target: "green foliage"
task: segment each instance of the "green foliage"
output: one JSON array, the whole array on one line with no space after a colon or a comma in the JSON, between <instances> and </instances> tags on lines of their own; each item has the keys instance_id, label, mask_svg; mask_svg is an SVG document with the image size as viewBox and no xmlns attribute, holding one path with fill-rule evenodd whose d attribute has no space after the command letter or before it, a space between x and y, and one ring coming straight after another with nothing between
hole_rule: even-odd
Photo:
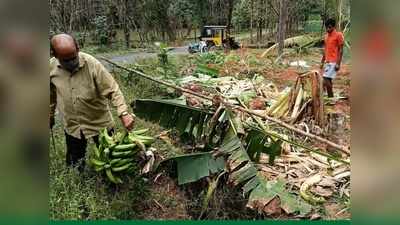
<instances>
[{"instance_id":1,"label":"green foliage","mask_svg":"<svg viewBox=\"0 0 400 225\"><path fill-rule=\"evenodd\" d=\"M218 66L222 65L225 61L225 54L221 52L206 52L208 53L199 54L195 59L195 63L197 66L195 72L195 74L203 74L208 75L214 78L218 77L219 73L219 71ZM213 67L209 66L211 65L215 65Z\"/></svg>"},{"instance_id":2,"label":"green foliage","mask_svg":"<svg viewBox=\"0 0 400 225\"><path fill-rule=\"evenodd\" d=\"M285 188L285 184L280 181L273 185L274 182L267 182L263 176L258 171L238 136L237 130L234 126L230 126L228 131L223 140L221 147L218 151L227 156L227 161L229 170L234 172L230 174L230 181L236 186L241 185L244 194L249 194L249 200L248 205L262 212L265 206L277 195L281 201L281 206L287 213L298 213L304 215L310 212L311 207L300 198L292 194Z\"/></svg>"},{"instance_id":3,"label":"green foliage","mask_svg":"<svg viewBox=\"0 0 400 225\"><path fill-rule=\"evenodd\" d=\"M159 52L157 56L158 56L159 62L161 66L162 67L166 67L168 64L168 51L167 47L169 47L164 43L160 43L159 46Z\"/></svg>"},{"instance_id":4,"label":"green foliage","mask_svg":"<svg viewBox=\"0 0 400 225\"><path fill-rule=\"evenodd\" d=\"M248 56L247 60L250 66L258 66L262 65L262 62L260 60L259 61L255 55L252 55Z\"/></svg>"},{"instance_id":5,"label":"green foliage","mask_svg":"<svg viewBox=\"0 0 400 225\"><path fill-rule=\"evenodd\" d=\"M208 138L213 137L214 131L209 123L212 116L212 113L208 111L192 107L176 103L175 101L165 100L147 100L141 99L135 101L134 107L135 109L135 114L141 118L154 122L165 128L175 128L184 141L194 141L197 143L202 143Z\"/></svg>"},{"instance_id":6,"label":"green foliage","mask_svg":"<svg viewBox=\"0 0 400 225\"><path fill-rule=\"evenodd\" d=\"M164 43L157 43L157 44L159 48L157 56L158 56L158 63L157 72L165 79L175 79L178 75L177 71L176 70L176 66L175 64L170 62L168 52L169 51L168 46Z\"/></svg>"},{"instance_id":7,"label":"green foliage","mask_svg":"<svg viewBox=\"0 0 400 225\"><path fill-rule=\"evenodd\" d=\"M241 101L245 104L248 105L250 101L254 99L257 95L255 92L256 91L251 90L247 90L247 91L242 92L239 97L240 101Z\"/></svg>"},{"instance_id":8,"label":"green foliage","mask_svg":"<svg viewBox=\"0 0 400 225\"><path fill-rule=\"evenodd\" d=\"M213 78L214 78L218 77L219 73L219 70L214 68L211 68L206 65L198 64L200 65L197 65L195 72L195 74L199 74L197 73L208 75L212 77Z\"/></svg>"},{"instance_id":9,"label":"green foliage","mask_svg":"<svg viewBox=\"0 0 400 225\"><path fill-rule=\"evenodd\" d=\"M93 19L92 23L94 27L94 38L99 45L107 45L109 42L109 34L108 36L109 30L109 26L107 22L107 17L105 16L98 16Z\"/></svg>"},{"instance_id":10,"label":"green foliage","mask_svg":"<svg viewBox=\"0 0 400 225\"><path fill-rule=\"evenodd\" d=\"M307 215L311 210L311 206L305 202L300 198L296 197L287 190L285 181L281 179L276 180L278 181L256 181L260 183L253 190L250 194L249 199L250 204L254 203L258 203L267 204L276 197L279 197L281 206L282 209L289 214L298 213L301 215ZM263 178L256 177L254 179L261 179ZM250 182L254 183L252 179Z\"/></svg>"},{"instance_id":11,"label":"green foliage","mask_svg":"<svg viewBox=\"0 0 400 225\"><path fill-rule=\"evenodd\" d=\"M176 18L176 20L180 21L181 24L193 24L195 25L199 23L199 19L197 14L195 12L196 5L195 2L188 0L175 0L177 1L172 1L168 9L168 16L171 18Z\"/></svg>"},{"instance_id":12,"label":"green foliage","mask_svg":"<svg viewBox=\"0 0 400 225\"><path fill-rule=\"evenodd\" d=\"M222 65L225 61L225 54L222 52L206 52L208 53L199 54L197 58L196 56L196 64L207 64L213 64Z\"/></svg>"},{"instance_id":13,"label":"green foliage","mask_svg":"<svg viewBox=\"0 0 400 225\"><path fill-rule=\"evenodd\" d=\"M276 157L276 156L280 156L282 148L282 141L278 139L277 141L273 138L267 136L263 133L257 130L252 129L254 130L250 130L246 138L247 146L247 151L251 159L256 162L259 162L261 154L262 153L268 154L269 156L269 164L273 164Z\"/></svg>"},{"instance_id":14,"label":"green foliage","mask_svg":"<svg viewBox=\"0 0 400 225\"><path fill-rule=\"evenodd\" d=\"M241 29L239 30L247 29L250 27L249 26L251 19L251 10L250 1L246 0L240 0L235 6L232 14L232 23L235 27Z\"/></svg>"},{"instance_id":15,"label":"green foliage","mask_svg":"<svg viewBox=\"0 0 400 225\"><path fill-rule=\"evenodd\" d=\"M206 177L224 170L225 166L225 162L222 157L216 158L212 157L212 152L204 152L200 153L187 154L178 156L167 159L165 162L170 161L175 161L177 164L178 180L178 184L180 185L197 181L202 178Z\"/></svg>"},{"instance_id":16,"label":"green foliage","mask_svg":"<svg viewBox=\"0 0 400 225\"><path fill-rule=\"evenodd\" d=\"M225 57L225 62L239 62L240 60L240 56L236 54L230 54Z\"/></svg>"},{"instance_id":17,"label":"green foliage","mask_svg":"<svg viewBox=\"0 0 400 225\"><path fill-rule=\"evenodd\" d=\"M310 20L308 21L307 21L304 27L304 32L309 33L319 33L324 31L323 22L322 20Z\"/></svg>"}]
</instances>

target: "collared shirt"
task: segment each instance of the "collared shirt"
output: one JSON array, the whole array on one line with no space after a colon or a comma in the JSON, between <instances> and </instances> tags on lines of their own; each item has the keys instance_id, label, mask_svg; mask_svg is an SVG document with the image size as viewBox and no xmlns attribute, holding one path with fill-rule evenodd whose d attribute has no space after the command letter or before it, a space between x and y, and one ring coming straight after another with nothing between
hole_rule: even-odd
<instances>
[{"instance_id":1,"label":"collared shirt","mask_svg":"<svg viewBox=\"0 0 400 225\"><path fill-rule=\"evenodd\" d=\"M62 68L58 60L55 58L50 59L50 116L54 116L56 105L63 118L64 125L66 132L70 135L80 139L80 131L87 138L98 135L99 130L105 127L113 127L114 123L109 105L110 99L112 104L117 110L118 116L128 111L128 107L116 81L103 65L96 59L92 56L82 52L79 52L79 68L72 73Z\"/></svg>"},{"instance_id":2,"label":"collared shirt","mask_svg":"<svg viewBox=\"0 0 400 225\"><path fill-rule=\"evenodd\" d=\"M325 36L324 43L325 41L325 61L329 63L336 63L338 59L339 55L339 46L342 46L344 43L344 38L342 33L335 30L334 29L331 33L327 33Z\"/></svg>"}]
</instances>

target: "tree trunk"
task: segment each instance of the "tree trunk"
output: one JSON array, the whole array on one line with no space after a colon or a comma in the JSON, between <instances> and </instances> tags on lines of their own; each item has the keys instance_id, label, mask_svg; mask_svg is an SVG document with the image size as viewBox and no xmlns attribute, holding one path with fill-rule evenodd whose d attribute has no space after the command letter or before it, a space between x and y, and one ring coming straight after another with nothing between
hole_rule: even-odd
<instances>
[{"instance_id":1,"label":"tree trunk","mask_svg":"<svg viewBox=\"0 0 400 225\"><path fill-rule=\"evenodd\" d=\"M338 31L341 31L342 29L342 11L343 1L341 0L337 0L337 7L336 5L337 9L337 27Z\"/></svg>"},{"instance_id":2,"label":"tree trunk","mask_svg":"<svg viewBox=\"0 0 400 225\"><path fill-rule=\"evenodd\" d=\"M254 2L253 1L255 0L251 0L251 4L249 5L251 5L250 16L250 43L252 44L254 43L253 36L253 18L254 20L253 16L254 18L253 11L253 6Z\"/></svg>"},{"instance_id":3,"label":"tree trunk","mask_svg":"<svg viewBox=\"0 0 400 225\"><path fill-rule=\"evenodd\" d=\"M126 48L129 49L130 47L130 31L128 23L129 16L128 11L128 0L124 0L123 9L123 20L122 18L124 33Z\"/></svg>"},{"instance_id":4,"label":"tree trunk","mask_svg":"<svg viewBox=\"0 0 400 225\"><path fill-rule=\"evenodd\" d=\"M267 1L269 0L266 0L265 9L265 16L264 18L265 22L266 38L265 43L268 43L268 30L269 26L268 13L268 8Z\"/></svg>"},{"instance_id":5,"label":"tree trunk","mask_svg":"<svg viewBox=\"0 0 400 225\"><path fill-rule=\"evenodd\" d=\"M70 0L70 13L69 26L68 33L72 33L73 29L74 15L75 14L74 1L72 0Z\"/></svg>"},{"instance_id":6,"label":"tree trunk","mask_svg":"<svg viewBox=\"0 0 400 225\"><path fill-rule=\"evenodd\" d=\"M285 35L286 29L286 24L287 10L286 1L288 0L280 0L280 10L278 30L278 35L277 39L278 45L278 56L282 55L283 54L284 46Z\"/></svg>"},{"instance_id":7,"label":"tree trunk","mask_svg":"<svg viewBox=\"0 0 400 225\"><path fill-rule=\"evenodd\" d=\"M231 36L231 26L232 16L234 5L234 0L228 0L228 10L227 23L226 27L227 25L227 36Z\"/></svg>"}]
</instances>

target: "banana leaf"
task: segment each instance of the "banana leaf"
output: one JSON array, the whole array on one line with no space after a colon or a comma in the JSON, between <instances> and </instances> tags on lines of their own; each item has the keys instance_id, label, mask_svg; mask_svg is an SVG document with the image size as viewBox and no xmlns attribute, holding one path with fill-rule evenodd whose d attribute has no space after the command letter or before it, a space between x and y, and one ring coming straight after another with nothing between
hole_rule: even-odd
<instances>
[{"instance_id":1,"label":"banana leaf","mask_svg":"<svg viewBox=\"0 0 400 225\"><path fill-rule=\"evenodd\" d=\"M211 76L213 78L214 78L218 77L219 73L219 70L217 69L208 67L207 65L199 64L199 66L198 64L195 72L197 73L204 74Z\"/></svg>"},{"instance_id":2,"label":"banana leaf","mask_svg":"<svg viewBox=\"0 0 400 225\"><path fill-rule=\"evenodd\" d=\"M282 181L267 181L258 170L255 164L251 159L246 149L242 143L236 132L237 128L233 127L235 123L229 123L231 124L224 138L218 153L227 156L227 167L230 174L229 181L236 186L241 186L244 194L249 196L248 207L255 209L262 212L267 204L275 197L279 197L281 203L280 207L289 214L296 213L303 215L308 214L311 210L311 206L304 201L299 197L289 192L285 187L285 183ZM260 133L253 133L250 137L259 136L254 139L260 141ZM257 144L250 144L250 148L254 148L263 142L254 142ZM274 145L280 145L280 141L276 141Z\"/></svg>"},{"instance_id":3,"label":"banana leaf","mask_svg":"<svg viewBox=\"0 0 400 225\"><path fill-rule=\"evenodd\" d=\"M238 135L243 136L238 131L242 130L240 122L235 119L235 115L229 110L225 110L218 118L218 127L226 127L226 131L222 137L222 143L217 151L188 154L171 158L165 161L173 160L177 163L178 181L179 184L194 182L200 179L217 173L227 168L229 175L229 182L236 186L241 186L244 194L249 196L248 207L256 206L258 211L263 211L266 204L275 197L279 197L282 209L289 213L294 213L307 214L310 210L309 205L302 200L285 189L281 183L275 184L266 181L252 160L247 151L256 152L259 150L254 150L262 144L262 151L270 154L272 161L280 149L280 141L268 142L270 145L265 145L264 133L257 133L257 130L251 132L247 137L248 145L247 150ZM196 134L199 128L193 128L201 121L207 121L207 116L211 116L212 114L199 109L159 100L137 100L135 104L135 111L137 115L143 118L149 118L163 126L176 127L182 132L192 132L197 129ZM270 140L277 140L276 138L270 137ZM214 158L213 153L217 156L219 158ZM169 122L166 118L170 118Z\"/></svg>"},{"instance_id":4,"label":"banana leaf","mask_svg":"<svg viewBox=\"0 0 400 225\"><path fill-rule=\"evenodd\" d=\"M185 105L172 100L157 100L142 99L134 101L131 105L136 115L140 118L156 123L165 128L175 128L181 137L185 137L184 139L193 141L202 142L202 139L209 134L205 132L212 132L208 129L206 129L208 123L213 115L213 112Z\"/></svg>"},{"instance_id":5,"label":"banana leaf","mask_svg":"<svg viewBox=\"0 0 400 225\"><path fill-rule=\"evenodd\" d=\"M246 138L247 146L247 151L252 161L259 162L261 154L262 153L268 154L269 156L269 164L273 164L276 157L281 155L282 147L282 140L276 139L268 136L258 130L254 129L250 130Z\"/></svg>"},{"instance_id":6,"label":"banana leaf","mask_svg":"<svg viewBox=\"0 0 400 225\"><path fill-rule=\"evenodd\" d=\"M290 193L286 188L286 184L281 178L276 181L267 181L257 180L260 178L254 178L253 184L259 182L259 184L253 188L250 194L249 199L247 206L250 208L256 209L260 212L260 205L264 206L268 204L272 200L276 197L279 197L281 203L280 207L288 214L299 213L300 215L304 215L308 214L311 210L311 206L300 198Z\"/></svg>"},{"instance_id":7,"label":"banana leaf","mask_svg":"<svg viewBox=\"0 0 400 225\"><path fill-rule=\"evenodd\" d=\"M223 171L225 167L225 161L223 157L214 158L212 154L214 152L203 152L201 153L187 154L170 158L163 161L164 162L170 161L174 161L177 163L178 183L180 185L197 181L202 178L207 177L213 174Z\"/></svg>"}]
</instances>

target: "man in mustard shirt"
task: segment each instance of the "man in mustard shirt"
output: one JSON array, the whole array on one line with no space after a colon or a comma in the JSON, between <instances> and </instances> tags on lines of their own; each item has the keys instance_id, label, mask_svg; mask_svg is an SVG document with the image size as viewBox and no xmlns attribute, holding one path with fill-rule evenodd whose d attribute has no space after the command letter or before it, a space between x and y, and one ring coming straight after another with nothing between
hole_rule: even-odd
<instances>
[{"instance_id":1,"label":"man in mustard shirt","mask_svg":"<svg viewBox=\"0 0 400 225\"><path fill-rule=\"evenodd\" d=\"M112 76L100 62L92 56L79 51L79 48L75 39L69 35L65 34L61 34L54 36L51 40L51 50L54 57L50 59L50 129L54 124L54 117L56 106L63 119L67 147L66 160L67 166L79 166L79 170L83 172L84 166L84 160L88 139L93 138L96 143L98 143L98 132L102 129L106 127L112 130L114 123L110 109L109 102L115 107L122 124L128 130L132 130L134 123L134 115L129 113L127 104L117 83Z\"/></svg>"}]
</instances>

